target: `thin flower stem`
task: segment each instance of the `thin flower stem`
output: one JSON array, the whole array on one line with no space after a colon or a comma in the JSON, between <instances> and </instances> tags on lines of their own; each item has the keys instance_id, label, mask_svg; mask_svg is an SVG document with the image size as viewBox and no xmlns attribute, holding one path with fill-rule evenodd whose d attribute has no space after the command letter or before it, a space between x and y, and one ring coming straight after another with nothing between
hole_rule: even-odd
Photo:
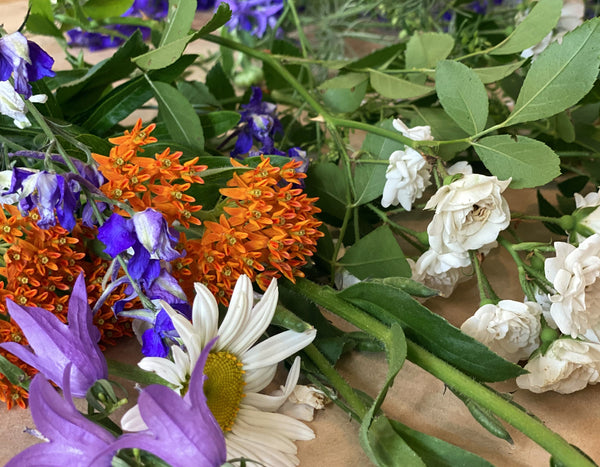
<instances>
[{"instance_id":1,"label":"thin flower stem","mask_svg":"<svg viewBox=\"0 0 600 467\"><path fill-rule=\"evenodd\" d=\"M385 224L389 225L392 229L416 239L416 243L410 242L420 250L422 250L424 246L426 249L429 245L428 240L426 232L418 232L407 227L401 225L390 220L386 212L382 211L371 203L366 204Z\"/></svg>"},{"instance_id":2,"label":"thin flower stem","mask_svg":"<svg viewBox=\"0 0 600 467\"><path fill-rule=\"evenodd\" d=\"M336 265L340 249L341 249L343 239L349 223L349 221L352 216L352 209L346 208L342 224L340 228L338 239L334 246L334 250L332 254L331 260L331 264ZM335 278L335 267L332 267L331 276L331 283L333 283Z\"/></svg>"},{"instance_id":3,"label":"thin flower stem","mask_svg":"<svg viewBox=\"0 0 600 467\"><path fill-rule=\"evenodd\" d=\"M477 252L474 250L470 250L469 253L470 259L474 269L477 279L480 296L481 305L492 302L497 303L501 300L500 299L495 292L492 287L484 273L481 267L481 264L477 256Z\"/></svg>"},{"instance_id":4,"label":"thin flower stem","mask_svg":"<svg viewBox=\"0 0 600 467\"><path fill-rule=\"evenodd\" d=\"M595 465L583 454L571 445L562 437L548 428L541 422L481 384L466 375L413 342L407 338L407 358L414 363L490 411L520 431L549 452L558 463L572 467L591 467Z\"/></svg>"},{"instance_id":5,"label":"thin flower stem","mask_svg":"<svg viewBox=\"0 0 600 467\"><path fill-rule=\"evenodd\" d=\"M27 148L23 147L1 135L0 136L0 143L5 145L9 147L9 148L13 148L18 151L25 150L27 150Z\"/></svg>"},{"instance_id":6,"label":"thin flower stem","mask_svg":"<svg viewBox=\"0 0 600 467\"><path fill-rule=\"evenodd\" d=\"M342 397L353 412L361 419L367 414L367 408L364 403L348 383L335 369L313 343L303 349L312 362L327 379L330 384L334 387L338 394Z\"/></svg>"}]
</instances>

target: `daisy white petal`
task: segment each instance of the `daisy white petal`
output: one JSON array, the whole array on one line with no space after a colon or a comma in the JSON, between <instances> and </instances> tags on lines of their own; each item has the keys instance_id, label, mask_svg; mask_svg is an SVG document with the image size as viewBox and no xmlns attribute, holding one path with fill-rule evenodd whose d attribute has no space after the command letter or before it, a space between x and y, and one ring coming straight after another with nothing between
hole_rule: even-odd
<instances>
[{"instance_id":1,"label":"daisy white petal","mask_svg":"<svg viewBox=\"0 0 600 467\"><path fill-rule=\"evenodd\" d=\"M277 368L277 364L251 370L246 370L245 379L246 384L245 388L246 394L260 391L269 385L275 376Z\"/></svg>"},{"instance_id":2,"label":"daisy white petal","mask_svg":"<svg viewBox=\"0 0 600 467\"><path fill-rule=\"evenodd\" d=\"M200 283L194 283L196 294L193 304L192 315L192 322L195 323L201 346L205 346L209 341L217 335L218 325L218 317L219 315L217 302L206 286Z\"/></svg>"},{"instance_id":3,"label":"daisy white petal","mask_svg":"<svg viewBox=\"0 0 600 467\"><path fill-rule=\"evenodd\" d=\"M298 380L300 372L300 357L296 357L287 377L285 385L281 387L282 392L281 395L274 396L265 394L250 393L246 394L244 404L251 405L259 409L274 412L278 410L293 392Z\"/></svg>"},{"instance_id":4,"label":"daisy white petal","mask_svg":"<svg viewBox=\"0 0 600 467\"><path fill-rule=\"evenodd\" d=\"M301 422L285 415L277 413L264 412L252 407L242 404L239 411L238 416L240 420L244 421L252 426L272 429L283 435L295 440L309 440L315 437L314 432L308 426Z\"/></svg>"},{"instance_id":5,"label":"daisy white petal","mask_svg":"<svg viewBox=\"0 0 600 467\"><path fill-rule=\"evenodd\" d=\"M153 372L170 383L181 387L181 380L179 377L180 372L175 363L174 363L167 359L158 357L144 357L138 364L139 367L147 371Z\"/></svg>"},{"instance_id":6,"label":"daisy white petal","mask_svg":"<svg viewBox=\"0 0 600 467\"><path fill-rule=\"evenodd\" d=\"M301 333L289 330L273 336L250 349L243 357L244 367L247 370L258 368L276 363L281 361L297 352L312 342L316 335L316 329L311 329Z\"/></svg>"},{"instance_id":7,"label":"daisy white petal","mask_svg":"<svg viewBox=\"0 0 600 467\"><path fill-rule=\"evenodd\" d=\"M224 348L228 348L235 342L237 337L245 328L253 301L253 294L250 280L246 275L242 275L238 279L234 288L227 313L219 329L218 333L220 337L215 350L220 350Z\"/></svg>"},{"instance_id":8,"label":"daisy white petal","mask_svg":"<svg viewBox=\"0 0 600 467\"><path fill-rule=\"evenodd\" d=\"M246 327L243 332L236 341L231 343L229 350L234 353L240 355L244 354L260 337L271 323L277 305L278 297L277 281L273 278L266 292L262 298L252 310L249 315Z\"/></svg>"}]
</instances>

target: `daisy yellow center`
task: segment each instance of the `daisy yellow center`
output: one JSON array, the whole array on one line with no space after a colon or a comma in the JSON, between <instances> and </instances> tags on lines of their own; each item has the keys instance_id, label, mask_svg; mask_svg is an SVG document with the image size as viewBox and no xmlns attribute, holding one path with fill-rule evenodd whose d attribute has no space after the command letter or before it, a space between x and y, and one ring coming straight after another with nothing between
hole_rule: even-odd
<instances>
[{"instance_id":1,"label":"daisy yellow center","mask_svg":"<svg viewBox=\"0 0 600 467\"><path fill-rule=\"evenodd\" d=\"M243 365L235 355L225 351L211 352L208 356L204 371L207 378L204 385L204 391L207 398L207 403L209 408L224 432L231 431L238 413L241 401L244 396L243 389L245 385Z\"/></svg>"}]
</instances>

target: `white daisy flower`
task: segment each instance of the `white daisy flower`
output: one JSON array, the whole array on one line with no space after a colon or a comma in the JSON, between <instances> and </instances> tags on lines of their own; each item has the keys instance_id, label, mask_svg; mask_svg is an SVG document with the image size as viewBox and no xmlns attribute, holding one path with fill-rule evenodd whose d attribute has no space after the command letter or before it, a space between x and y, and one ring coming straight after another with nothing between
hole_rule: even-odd
<instances>
[{"instance_id":1,"label":"white daisy flower","mask_svg":"<svg viewBox=\"0 0 600 467\"><path fill-rule=\"evenodd\" d=\"M172 347L172 359L146 356L137 364L143 369L154 372L175 386L178 393L185 394L190 375L203 348L215 337L219 337L209 354L204 371L207 377L204 387L209 407L225 434L228 458L244 457L269 466L298 466L297 449L293 441L314 439L314 432L302 422L277 412L295 388L300 372L300 358L296 357L280 395L274 396L258 393L272 382L278 363L312 343L317 330L311 329L301 333L289 330L273 336L255 345L271 322L278 300L277 280L272 280L261 300L254 307L252 285L249 278L243 274L236 283L227 313L222 323L218 327L218 307L215 298L204 285L197 283L191 322L163 302L163 307L168 312L185 348ZM123 430L138 431L146 428L136 406L126 413L121 422Z\"/></svg>"}]
</instances>

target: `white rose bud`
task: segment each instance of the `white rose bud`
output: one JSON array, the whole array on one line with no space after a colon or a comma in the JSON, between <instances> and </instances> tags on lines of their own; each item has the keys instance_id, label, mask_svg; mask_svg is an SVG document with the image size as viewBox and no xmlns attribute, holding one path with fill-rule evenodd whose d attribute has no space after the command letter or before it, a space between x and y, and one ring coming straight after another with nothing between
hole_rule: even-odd
<instances>
[{"instance_id":1,"label":"white rose bud","mask_svg":"<svg viewBox=\"0 0 600 467\"><path fill-rule=\"evenodd\" d=\"M562 242L555 242L556 257L545 259L545 275L552 284L556 293L550 296L551 305L550 312L552 319L561 332L574 338L583 337L588 340L600 343L600 282L598 278L600 274L600 235L594 234L580 243L578 247Z\"/></svg>"},{"instance_id":2,"label":"white rose bud","mask_svg":"<svg viewBox=\"0 0 600 467\"><path fill-rule=\"evenodd\" d=\"M600 206L600 190L597 192L593 192L589 193L584 197L578 193L574 193L574 197L576 208L587 208ZM595 233L600 233L600 209L595 209L588 214L585 218L579 220L578 223L585 226ZM581 242L585 237L577 233L577 241Z\"/></svg>"},{"instance_id":3,"label":"white rose bud","mask_svg":"<svg viewBox=\"0 0 600 467\"><path fill-rule=\"evenodd\" d=\"M432 135L430 126L417 126L412 128L408 128L407 125L398 118L393 121L393 126L396 130L400 132L406 137L411 139L415 141L426 141L434 139Z\"/></svg>"},{"instance_id":4,"label":"white rose bud","mask_svg":"<svg viewBox=\"0 0 600 467\"><path fill-rule=\"evenodd\" d=\"M507 360L515 363L529 357L540 345L539 337L541 330L540 318L542 311L540 305L534 302L527 302L523 303L511 300L502 300L497 305L487 304L478 309L474 315L463 323L461 330L487 346L493 351Z\"/></svg>"},{"instance_id":5,"label":"white rose bud","mask_svg":"<svg viewBox=\"0 0 600 467\"><path fill-rule=\"evenodd\" d=\"M394 205L400 204L405 210L410 211L415 200L421 197L425 189L431 184L430 179L430 174L431 166L420 153L406 146L405 150L394 151L390 156L389 161L389 165L386 172L386 181L383 192L381 203L384 208Z\"/></svg>"},{"instance_id":6,"label":"white rose bud","mask_svg":"<svg viewBox=\"0 0 600 467\"><path fill-rule=\"evenodd\" d=\"M466 174L463 178L441 187L427 203L426 209L435 209L435 214L427 230L431 248L439 254L454 253L462 257L460 266L469 266L469 258L466 252L483 248L488 250L493 247L498 234L510 224L510 212L508 204L501 194L510 184L510 180L500 181L494 176L486 176L478 174Z\"/></svg>"},{"instance_id":7,"label":"white rose bud","mask_svg":"<svg viewBox=\"0 0 600 467\"><path fill-rule=\"evenodd\" d=\"M568 394L583 389L589 384L596 384L600 379L600 344L567 339L555 339L544 355L539 354L529 361L524 368L529 371L529 374L518 376L515 381L520 388L539 393L552 390L564 394Z\"/></svg>"}]
</instances>

